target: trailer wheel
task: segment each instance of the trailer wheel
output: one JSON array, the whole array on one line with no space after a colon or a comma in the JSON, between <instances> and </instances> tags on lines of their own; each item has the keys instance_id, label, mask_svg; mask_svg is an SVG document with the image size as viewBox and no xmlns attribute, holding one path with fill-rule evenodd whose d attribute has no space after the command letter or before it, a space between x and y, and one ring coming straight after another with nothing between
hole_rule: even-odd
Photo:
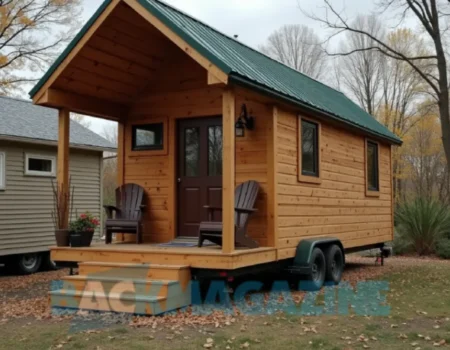
<instances>
[{"instance_id":1,"label":"trailer wheel","mask_svg":"<svg viewBox=\"0 0 450 350\"><path fill-rule=\"evenodd\" d=\"M30 274L34 273L38 271L40 267L42 262L42 258L40 253L30 253L28 254L22 254L15 257L14 262L15 268L18 274Z\"/></svg>"},{"instance_id":2,"label":"trailer wheel","mask_svg":"<svg viewBox=\"0 0 450 350\"><path fill-rule=\"evenodd\" d=\"M318 247L313 249L311 256L311 272L309 276L310 281L308 287L309 290L320 290L325 282L326 274L326 260L323 251Z\"/></svg>"},{"instance_id":3,"label":"trailer wheel","mask_svg":"<svg viewBox=\"0 0 450 350\"><path fill-rule=\"evenodd\" d=\"M335 284L339 284L341 280L344 268L344 258L342 250L338 245L332 245L327 248L325 252L326 266L326 281Z\"/></svg>"}]
</instances>

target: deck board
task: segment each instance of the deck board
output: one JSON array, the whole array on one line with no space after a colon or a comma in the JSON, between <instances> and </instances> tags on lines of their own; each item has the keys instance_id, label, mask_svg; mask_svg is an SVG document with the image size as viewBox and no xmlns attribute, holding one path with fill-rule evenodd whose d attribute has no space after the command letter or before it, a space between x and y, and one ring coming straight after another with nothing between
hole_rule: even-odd
<instances>
[{"instance_id":1,"label":"deck board","mask_svg":"<svg viewBox=\"0 0 450 350\"><path fill-rule=\"evenodd\" d=\"M199 247L162 247L157 245L145 244L113 244L109 245L96 243L89 247L82 247L78 248L66 247L51 247L51 257L55 261L86 262L90 261L103 262L128 263L180 264L184 264L196 268L225 269L235 269L265 263L272 262L277 260L277 253L275 248L265 247L253 249L239 248L230 253L224 254L219 246Z\"/></svg>"}]
</instances>

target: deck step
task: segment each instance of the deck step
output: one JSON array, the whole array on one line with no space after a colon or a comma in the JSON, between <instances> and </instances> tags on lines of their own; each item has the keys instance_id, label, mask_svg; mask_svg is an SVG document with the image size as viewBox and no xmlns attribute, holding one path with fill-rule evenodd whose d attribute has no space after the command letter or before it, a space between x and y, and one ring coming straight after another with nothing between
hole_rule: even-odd
<instances>
[{"instance_id":1,"label":"deck step","mask_svg":"<svg viewBox=\"0 0 450 350\"><path fill-rule=\"evenodd\" d=\"M191 277L190 267L186 265L137 264L123 263L87 262L79 263L79 275L63 277L62 282L62 289L49 292L50 305L55 308L62 308L120 312L150 315L156 315L190 305L191 299L190 281Z\"/></svg>"},{"instance_id":2,"label":"deck step","mask_svg":"<svg viewBox=\"0 0 450 350\"><path fill-rule=\"evenodd\" d=\"M190 280L190 267L187 265L172 265L150 264L111 263L97 262L86 262L82 263L79 263L79 274L82 275L108 277L118 277L138 279L170 280L186 281Z\"/></svg>"},{"instance_id":3,"label":"deck step","mask_svg":"<svg viewBox=\"0 0 450 350\"><path fill-rule=\"evenodd\" d=\"M96 290L102 288L102 290L109 293L114 290L123 289L130 291L133 291L137 294L166 297L173 297L187 292L188 285L182 285L178 280L162 280L136 279L119 277L101 276L91 276L80 275L76 276L67 276L63 278L63 290L90 291Z\"/></svg>"},{"instance_id":4,"label":"deck step","mask_svg":"<svg viewBox=\"0 0 450 350\"><path fill-rule=\"evenodd\" d=\"M106 293L95 291L75 291L58 290L49 292L51 308L57 308L102 311L107 312L113 312L128 313L142 315L157 315L183 307L190 304L190 296L181 295L175 298L170 298L154 296L140 295L131 295L115 293Z\"/></svg>"}]
</instances>

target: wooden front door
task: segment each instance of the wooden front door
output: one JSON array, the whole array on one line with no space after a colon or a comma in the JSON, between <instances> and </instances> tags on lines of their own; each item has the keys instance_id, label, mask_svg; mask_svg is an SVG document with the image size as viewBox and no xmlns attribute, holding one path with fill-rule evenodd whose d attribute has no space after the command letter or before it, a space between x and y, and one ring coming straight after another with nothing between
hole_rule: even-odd
<instances>
[{"instance_id":1,"label":"wooden front door","mask_svg":"<svg viewBox=\"0 0 450 350\"><path fill-rule=\"evenodd\" d=\"M178 236L187 236L194 237L198 236L199 223L208 219L205 205L222 207L222 117L180 120L178 124ZM213 220L221 220L221 216L217 216Z\"/></svg>"}]
</instances>

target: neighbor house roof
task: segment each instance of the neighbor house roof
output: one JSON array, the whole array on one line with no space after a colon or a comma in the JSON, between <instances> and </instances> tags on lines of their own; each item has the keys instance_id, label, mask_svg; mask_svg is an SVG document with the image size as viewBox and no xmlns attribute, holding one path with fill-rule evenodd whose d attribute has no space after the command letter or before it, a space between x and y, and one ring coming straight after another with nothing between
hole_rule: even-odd
<instances>
[{"instance_id":1,"label":"neighbor house roof","mask_svg":"<svg viewBox=\"0 0 450 350\"><path fill-rule=\"evenodd\" d=\"M56 143L58 139L58 111L54 109L35 105L30 101L8 97L0 96L0 139L8 139L33 142L39 141L41 143ZM85 127L74 121L70 122L70 146L76 148L81 148L98 149L102 151L114 151L116 147L112 143Z\"/></svg>"},{"instance_id":2,"label":"neighbor house roof","mask_svg":"<svg viewBox=\"0 0 450 350\"><path fill-rule=\"evenodd\" d=\"M190 16L158 0L135 0L206 58L229 76L229 81L243 85L275 97L295 104L301 107L321 114L397 144L401 144L402 140L395 135L342 93L303 74L249 47ZM40 81L29 94L33 97L41 87L101 14L111 0L106 0Z\"/></svg>"}]
</instances>

